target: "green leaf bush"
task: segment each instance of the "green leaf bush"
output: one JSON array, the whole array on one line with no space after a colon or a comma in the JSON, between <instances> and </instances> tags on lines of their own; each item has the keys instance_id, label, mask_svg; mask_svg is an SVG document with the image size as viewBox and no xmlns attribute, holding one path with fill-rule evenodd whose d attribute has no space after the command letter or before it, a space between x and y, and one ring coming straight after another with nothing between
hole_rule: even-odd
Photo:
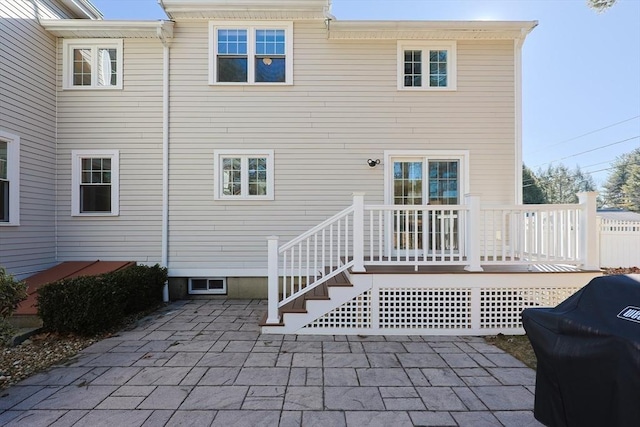
<instances>
[{"instance_id":1,"label":"green leaf bush","mask_svg":"<svg viewBox=\"0 0 640 427\"><path fill-rule=\"evenodd\" d=\"M27 299L28 295L27 290L27 284L23 281L18 281L2 267L0 267L0 340L5 341L11 337L13 329L7 320L17 308L19 303Z\"/></svg>"},{"instance_id":2,"label":"green leaf bush","mask_svg":"<svg viewBox=\"0 0 640 427\"><path fill-rule=\"evenodd\" d=\"M88 276L66 279L45 285L38 290L38 314L42 320L45 328L52 331L67 333L69 332L81 335L93 335L114 328L123 322L126 316L137 313L156 306L162 301L162 289L167 278L167 270L157 265L152 267L142 266L134 266L127 269L98 276Z\"/></svg>"}]
</instances>

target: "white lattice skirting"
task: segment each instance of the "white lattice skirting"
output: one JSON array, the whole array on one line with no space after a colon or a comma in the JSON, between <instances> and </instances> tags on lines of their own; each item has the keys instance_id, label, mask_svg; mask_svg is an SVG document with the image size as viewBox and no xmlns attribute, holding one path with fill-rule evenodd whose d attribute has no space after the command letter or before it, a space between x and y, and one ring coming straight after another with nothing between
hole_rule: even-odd
<instances>
[{"instance_id":1,"label":"white lattice skirting","mask_svg":"<svg viewBox=\"0 0 640 427\"><path fill-rule=\"evenodd\" d=\"M488 335L500 333L511 334L522 334L521 311L530 307L554 307L579 289L577 286L553 287L451 287L431 288L403 287L376 287L361 294L308 324L298 333L311 334L356 334L389 335L403 334L410 335Z\"/></svg>"}]
</instances>

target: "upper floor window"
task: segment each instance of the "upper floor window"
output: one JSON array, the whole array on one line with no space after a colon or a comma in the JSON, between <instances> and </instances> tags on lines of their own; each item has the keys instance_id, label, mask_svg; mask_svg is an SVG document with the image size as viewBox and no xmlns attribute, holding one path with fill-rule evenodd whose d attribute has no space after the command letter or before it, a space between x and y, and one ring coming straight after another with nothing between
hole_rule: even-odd
<instances>
[{"instance_id":1,"label":"upper floor window","mask_svg":"<svg viewBox=\"0 0 640 427\"><path fill-rule=\"evenodd\" d=\"M122 89L123 40L105 39L64 39L63 44L63 88L68 89Z\"/></svg>"},{"instance_id":2,"label":"upper floor window","mask_svg":"<svg viewBox=\"0 0 640 427\"><path fill-rule=\"evenodd\" d=\"M280 22L257 23L235 22L216 23L212 22L210 26L210 84L292 84L293 78L293 24Z\"/></svg>"},{"instance_id":3,"label":"upper floor window","mask_svg":"<svg viewBox=\"0 0 640 427\"><path fill-rule=\"evenodd\" d=\"M19 184L20 174L20 137L0 131L0 225L19 225L19 214L20 188Z\"/></svg>"},{"instance_id":4,"label":"upper floor window","mask_svg":"<svg viewBox=\"0 0 640 427\"><path fill-rule=\"evenodd\" d=\"M215 192L214 199L259 199L274 200L273 150L219 150L214 153L216 174Z\"/></svg>"},{"instance_id":5,"label":"upper floor window","mask_svg":"<svg viewBox=\"0 0 640 427\"><path fill-rule=\"evenodd\" d=\"M398 42L398 89L403 90L456 90L456 42L430 42L426 43Z\"/></svg>"},{"instance_id":6,"label":"upper floor window","mask_svg":"<svg viewBox=\"0 0 640 427\"><path fill-rule=\"evenodd\" d=\"M119 215L119 152L115 150L77 150L72 152L72 215Z\"/></svg>"}]
</instances>

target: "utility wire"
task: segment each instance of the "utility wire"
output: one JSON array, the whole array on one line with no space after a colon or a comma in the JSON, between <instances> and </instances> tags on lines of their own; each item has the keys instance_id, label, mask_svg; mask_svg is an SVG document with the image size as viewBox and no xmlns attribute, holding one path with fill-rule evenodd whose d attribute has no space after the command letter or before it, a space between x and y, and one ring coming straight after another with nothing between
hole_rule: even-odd
<instances>
[{"instance_id":1,"label":"utility wire","mask_svg":"<svg viewBox=\"0 0 640 427\"><path fill-rule=\"evenodd\" d=\"M543 147L538 149L529 154L534 154L547 149L553 147L569 142L570 142L575 140L592 134L627 122L636 119L640 117L640 115L636 115L636 116L626 119L604 127L574 137Z\"/></svg>"},{"instance_id":2,"label":"utility wire","mask_svg":"<svg viewBox=\"0 0 640 427\"><path fill-rule=\"evenodd\" d=\"M539 167L545 165L550 164L571 158L576 157L580 155L595 151L615 145L619 144L635 139L640 138L640 134L635 136L619 141L604 145L588 150L584 151L557 159L534 166L535 167Z\"/></svg>"}]
</instances>

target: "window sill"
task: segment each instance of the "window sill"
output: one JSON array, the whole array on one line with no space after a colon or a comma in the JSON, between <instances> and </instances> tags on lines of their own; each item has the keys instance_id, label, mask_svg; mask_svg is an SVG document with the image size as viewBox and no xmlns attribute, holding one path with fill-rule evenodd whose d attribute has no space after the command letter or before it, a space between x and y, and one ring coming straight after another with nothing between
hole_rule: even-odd
<instances>
[{"instance_id":1,"label":"window sill","mask_svg":"<svg viewBox=\"0 0 640 427\"><path fill-rule=\"evenodd\" d=\"M120 215L116 213L74 213L70 216L75 217L117 217Z\"/></svg>"},{"instance_id":2,"label":"window sill","mask_svg":"<svg viewBox=\"0 0 640 427\"><path fill-rule=\"evenodd\" d=\"M400 92L453 92L457 91L457 88L453 87L439 88L416 88L412 87L410 88L403 87L396 89Z\"/></svg>"},{"instance_id":3,"label":"window sill","mask_svg":"<svg viewBox=\"0 0 640 427\"><path fill-rule=\"evenodd\" d=\"M274 86L293 86L293 82L262 82L258 83L240 82L209 82L209 86L250 86L254 87L267 86L271 87Z\"/></svg>"},{"instance_id":4,"label":"window sill","mask_svg":"<svg viewBox=\"0 0 640 427\"><path fill-rule=\"evenodd\" d=\"M87 86L66 86L62 88L64 89L62 90L82 91L88 91L92 90L103 91L112 91L121 90L124 88L121 86L106 86L102 87L96 86L97 87Z\"/></svg>"}]
</instances>

